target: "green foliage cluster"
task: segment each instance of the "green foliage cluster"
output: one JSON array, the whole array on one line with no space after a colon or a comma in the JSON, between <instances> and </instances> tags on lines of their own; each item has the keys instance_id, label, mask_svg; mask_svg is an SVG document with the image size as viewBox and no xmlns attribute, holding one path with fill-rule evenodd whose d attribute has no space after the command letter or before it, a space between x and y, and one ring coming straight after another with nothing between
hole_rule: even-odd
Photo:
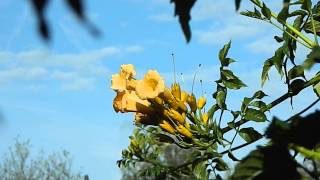
<instances>
[{"instance_id":1,"label":"green foliage cluster","mask_svg":"<svg viewBox=\"0 0 320 180\"><path fill-rule=\"evenodd\" d=\"M320 62L320 48L318 42L320 18L320 2L313 5L311 0L301 0L295 1L285 0L281 11L276 15L267 5L259 0L250 0L254 5L254 10L241 12L242 15L257 19L269 23L283 32L280 36L275 36L275 40L281 45L275 52L273 56L266 60L262 68L261 79L262 86L268 81L268 71L274 67L277 71L280 77L284 78L287 88L287 92L270 103L266 103L264 99L267 95L261 90L257 90L252 96L244 98L240 105L240 109L234 110L229 108L226 102L229 93L245 87L245 83L236 76L228 66L236 61L228 56L228 52L231 46L231 42L227 43L219 52L220 68L220 78L216 80L216 90L212 95L215 102L208 111L208 124L204 126L193 116L187 113L187 118L196 123L191 128L193 135L192 140L180 138L165 132L160 127L138 125L130 139L135 141L122 154L122 159L118 161L118 166L122 168L134 167L138 163L145 162L149 165L137 172L139 175L163 179L180 179L185 176L197 179L222 179L221 173L231 169L225 161L227 157L233 161L238 161L233 173L228 179L304 179L309 178L320 179L317 164L320 159L319 142L320 112L317 111L304 117L300 116L320 101L320 73L315 73L313 77L307 80L304 73L315 67L314 65ZM310 105L297 114L284 121L274 117L272 121L268 120L265 113L286 100L291 100L292 105L294 96L298 95L304 89L309 87L313 89L318 98ZM186 160L178 164L172 164L162 160L166 146L176 144L181 149L191 150ZM269 142L264 146L259 146L246 157L239 161L234 152L265 137ZM181 16L187 15L196 1L181 1L175 0L176 10L176 15ZM298 44L309 49L309 53L303 62L299 64L295 61ZM259 132L253 127L242 127L246 122L259 123L264 123L268 126L266 132ZM313 162L311 170L307 168L297 159L297 155L301 155L306 160ZM188 25L182 25L191 18L181 18L180 22L188 40ZM238 146L234 146L234 141L238 135L246 142ZM233 138L228 139L226 133L234 132ZM181 8L184 2L191 3L185 8ZM221 121L227 122L227 126L222 127ZM226 113L231 115L232 119L226 119ZM240 1L236 0L236 8L240 6ZM314 39L309 38L306 34L312 34Z\"/></svg>"}]
</instances>

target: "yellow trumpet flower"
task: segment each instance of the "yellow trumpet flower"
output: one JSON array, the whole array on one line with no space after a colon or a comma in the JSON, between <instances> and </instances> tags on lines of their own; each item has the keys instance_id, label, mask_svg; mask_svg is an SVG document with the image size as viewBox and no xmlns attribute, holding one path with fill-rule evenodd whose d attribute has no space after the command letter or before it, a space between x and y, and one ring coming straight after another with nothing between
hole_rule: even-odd
<instances>
[{"instance_id":1,"label":"yellow trumpet flower","mask_svg":"<svg viewBox=\"0 0 320 180\"><path fill-rule=\"evenodd\" d=\"M164 92L165 86L164 81L157 71L153 70L149 70L145 75L143 80L141 80L137 81L136 88L137 95L142 99L152 99L156 97L161 93Z\"/></svg>"},{"instance_id":2,"label":"yellow trumpet flower","mask_svg":"<svg viewBox=\"0 0 320 180\"><path fill-rule=\"evenodd\" d=\"M123 92L117 92L117 95L114 100L113 103L114 110L117 112L119 112L119 111L123 113L126 112L139 112L148 114L152 112L152 108L150 106L150 102L146 101L148 100L143 100L138 97L134 91L127 91Z\"/></svg>"}]
</instances>

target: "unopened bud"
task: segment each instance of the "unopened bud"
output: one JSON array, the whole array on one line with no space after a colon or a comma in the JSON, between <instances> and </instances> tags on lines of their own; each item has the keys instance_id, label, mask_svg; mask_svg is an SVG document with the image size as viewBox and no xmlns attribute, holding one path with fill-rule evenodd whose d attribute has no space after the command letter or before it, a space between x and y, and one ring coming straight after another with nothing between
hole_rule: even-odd
<instances>
[{"instance_id":1,"label":"unopened bud","mask_svg":"<svg viewBox=\"0 0 320 180\"><path fill-rule=\"evenodd\" d=\"M199 107L197 108L201 110L205 105L206 103L206 98L202 96L198 99L197 107Z\"/></svg>"},{"instance_id":2,"label":"unopened bud","mask_svg":"<svg viewBox=\"0 0 320 180\"><path fill-rule=\"evenodd\" d=\"M181 98L181 92L180 85L177 83L173 83L171 87L171 91L173 96L177 99L180 100Z\"/></svg>"},{"instance_id":3,"label":"unopened bud","mask_svg":"<svg viewBox=\"0 0 320 180\"><path fill-rule=\"evenodd\" d=\"M163 119L159 125L161 128L170 133L173 134L175 133L175 129L170 125L170 123L164 120Z\"/></svg>"},{"instance_id":4,"label":"unopened bud","mask_svg":"<svg viewBox=\"0 0 320 180\"><path fill-rule=\"evenodd\" d=\"M192 138L193 135L192 134L189 130L182 125L178 125L176 128L178 132L184 136L189 137L187 138Z\"/></svg>"},{"instance_id":5,"label":"unopened bud","mask_svg":"<svg viewBox=\"0 0 320 180\"><path fill-rule=\"evenodd\" d=\"M207 125L208 121L209 118L207 113L203 113L201 118L202 118L203 123L206 125Z\"/></svg>"},{"instance_id":6,"label":"unopened bud","mask_svg":"<svg viewBox=\"0 0 320 180\"><path fill-rule=\"evenodd\" d=\"M188 103L190 108L192 112L195 112L197 109L197 105L195 96L193 93L190 95L188 95L187 102Z\"/></svg>"}]
</instances>

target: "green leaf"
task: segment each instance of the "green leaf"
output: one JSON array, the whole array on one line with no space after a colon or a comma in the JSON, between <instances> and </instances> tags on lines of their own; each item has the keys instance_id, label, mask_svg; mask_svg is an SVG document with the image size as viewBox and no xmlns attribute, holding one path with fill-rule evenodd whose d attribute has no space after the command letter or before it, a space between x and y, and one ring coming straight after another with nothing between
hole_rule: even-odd
<instances>
[{"instance_id":1,"label":"green leaf","mask_svg":"<svg viewBox=\"0 0 320 180\"><path fill-rule=\"evenodd\" d=\"M230 179L233 180L246 180L253 179L262 172L263 166L263 153L259 150L254 150L242 160L241 160L239 164L236 165L234 172L231 177Z\"/></svg>"},{"instance_id":2,"label":"green leaf","mask_svg":"<svg viewBox=\"0 0 320 180\"><path fill-rule=\"evenodd\" d=\"M229 60L227 59L226 58L227 55L231 45L231 41L228 42L228 43L224 45L224 46L219 52L219 59L221 63L222 66L228 66L230 58Z\"/></svg>"},{"instance_id":3,"label":"green leaf","mask_svg":"<svg viewBox=\"0 0 320 180\"><path fill-rule=\"evenodd\" d=\"M262 12L262 13L266 18L270 20L271 16L271 10L264 4L266 3L263 3Z\"/></svg>"},{"instance_id":4,"label":"green leaf","mask_svg":"<svg viewBox=\"0 0 320 180\"><path fill-rule=\"evenodd\" d=\"M289 16L289 17L298 16L304 17L304 16L308 15L308 12L307 12L303 10L300 9L296 10L290 13Z\"/></svg>"},{"instance_id":5,"label":"green leaf","mask_svg":"<svg viewBox=\"0 0 320 180\"><path fill-rule=\"evenodd\" d=\"M305 61L303 65L306 69L311 69L314 64L316 63L320 63L320 47L318 46L314 47L313 47L311 52L307 55L307 59Z\"/></svg>"},{"instance_id":6,"label":"green leaf","mask_svg":"<svg viewBox=\"0 0 320 180\"><path fill-rule=\"evenodd\" d=\"M234 119L238 119L237 118L240 114L242 112L238 111L231 111L232 114Z\"/></svg>"},{"instance_id":7,"label":"green leaf","mask_svg":"<svg viewBox=\"0 0 320 180\"><path fill-rule=\"evenodd\" d=\"M216 98L218 106L221 108L219 109L225 109L226 107L225 103L226 97L226 93L223 91L218 91L217 94Z\"/></svg>"},{"instance_id":8,"label":"green leaf","mask_svg":"<svg viewBox=\"0 0 320 180\"><path fill-rule=\"evenodd\" d=\"M244 119L249 120L255 121L258 122L263 122L267 120L266 115L262 112L258 110L254 109L248 108L246 112L245 113Z\"/></svg>"},{"instance_id":9,"label":"green leaf","mask_svg":"<svg viewBox=\"0 0 320 180\"><path fill-rule=\"evenodd\" d=\"M207 161L195 161L197 162L193 164L193 174L195 177L195 178L200 180L201 178L201 180L208 179L208 174L206 170L207 168Z\"/></svg>"},{"instance_id":10,"label":"green leaf","mask_svg":"<svg viewBox=\"0 0 320 180\"><path fill-rule=\"evenodd\" d=\"M268 78L268 73L270 69L273 65L272 59L269 59L265 61L264 64L261 76L261 82L262 86L263 86L265 82Z\"/></svg>"},{"instance_id":11,"label":"green leaf","mask_svg":"<svg viewBox=\"0 0 320 180\"><path fill-rule=\"evenodd\" d=\"M261 101L254 101L252 102L248 105L259 108L260 109L265 109L267 106L265 102Z\"/></svg>"},{"instance_id":12,"label":"green leaf","mask_svg":"<svg viewBox=\"0 0 320 180\"><path fill-rule=\"evenodd\" d=\"M302 0L302 3L301 8L309 12L309 10L311 10L312 3L311 0Z\"/></svg>"},{"instance_id":13,"label":"green leaf","mask_svg":"<svg viewBox=\"0 0 320 180\"><path fill-rule=\"evenodd\" d=\"M304 16L299 16L294 20L293 27L295 28L300 31L301 31L301 27L303 23L303 20Z\"/></svg>"},{"instance_id":14,"label":"green leaf","mask_svg":"<svg viewBox=\"0 0 320 180\"><path fill-rule=\"evenodd\" d=\"M243 87L247 87L246 86L241 80L237 78L238 79L223 80L222 81L225 86L230 89L235 89L235 90L239 89Z\"/></svg>"},{"instance_id":15,"label":"green leaf","mask_svg":"<svg viewBox=\"0 0 320 180\"><path fill-rule=\"evenodd\" d=\"M263 137L262 136L262 135L251 127L247 128L244 128L240 129L239 134L245 141L249 143L252 142L253 142Z\"/></svg>"},{"instance_id":16,"label":"green leaf","mask_svg":"<svg viewBox=\"0 0 320 180\"><path fill-rule=\"evenodd\" d=\"M303 147L302 146L294 145L292 147L301 154L305 157L310 159L317 160L319 161L320 159L320 152L318 151L311 150Z\"/></svg>"},{"instance_id":17,"label":"green leaf","mask_svg":"<svg viewBox=\"0 0 320 180\"><path fill-rule=\"evenodd\" d=\"M288 75L288 79L291 80L297 77L304 77L304 67L301 65L297 65L299 66L296 66L289 70Z\"/></svg>"},{"instance_id":18,"label":"green leaf","mask_svg":"<svg viewBox=\"0 0 320 180\"><path fill-rule=\"evenodd\" d=\"M228 152L228 156L231 160L235 161L239 161L239 159L235 157L231 151Z\"/></svg>"},{"instance_id":19,"label":"green leaf","mask_svg":"<svg viewBox=\"0 0 320 180\"><path fill-rule=\"evenodd\" d=\"M313 89L316 95L320 98L320 82L316 84L313 86Z\"/></svg>"},{"instance_id":20,"label":"green leaf","mask_svg":"<svg viewBox=\"0 0 320 180\"><path fill-rule=\"evenodd\" d=\"M271 59L272 59L273 63L275 66L278 72L281 76L283 76L283 72L282 69L284 57L285 55L283 51L283 49L285 48L281 47L277 49L274 55Z\"/></svg>"},{"instance_id":21,"label":"green leaf","mask_svg":"<svg viewBox=\"0 0 320 180\"><path fill-rule=\"evenodd\" d=\"M208 114L209 119L212 119L215 112L221 108L217 105L219 104L215 104L209 109Z\"/></svg>"},{"instance_id":22,"label":"green leaf","mask_svg":"<svg viewBox=\"0 0 320 180\"><path fill-rule=\"evenodd\" d=\"M215 168L219 171L225 171L229 169L228 165L220 158L216 158L218 159L214 159L213 162L216 162L216 164Z\"/></svg>"},{"instance_id":23,"label":"green leaf","mask_svg":"<svg viewBox=\"0 0 320 180\"><path fill-rule=\"evenodd\" d=\"M260 90L256 92L255 93L252 98L262 99L263 98L266 96L268 96L262 91Z\"/></svg>"},{"instance_id":24,"label":"green leaf","mask_svg":"<svg viewBox=\"0 0 320 180\"><path fill-rule=\"evenodd\" d=\"M254 12L250 11L246 10L248 11L244 11L240 12L240 14L245 16L258 19L262 19L261 15L255 8L255 11Z\"/></svg>"},{"instance_id":25,"label":"green leaf","mask_svg":"<svg viewBox=\"0 0 320 180\"><path fill-rule=\"evenodd\" d=\"M305 32L313 34L313 25L311 20L309 20L304 27L304 30ZM318 35L320 35L320 22L316 20L314 20L314 24L316 33Z\"/></svg>"},{"instance_id":26,"label":"green leaf","mask_svg":"<svg viewBox=\"0 0 320 180\"><path fill-rule=\"evenodd\" d=\"M280 12L277 17L277 21L282 24L285 24L286 21L289 16L289 6L283 6L282 10Z\"/></svg>"}]
</instances>

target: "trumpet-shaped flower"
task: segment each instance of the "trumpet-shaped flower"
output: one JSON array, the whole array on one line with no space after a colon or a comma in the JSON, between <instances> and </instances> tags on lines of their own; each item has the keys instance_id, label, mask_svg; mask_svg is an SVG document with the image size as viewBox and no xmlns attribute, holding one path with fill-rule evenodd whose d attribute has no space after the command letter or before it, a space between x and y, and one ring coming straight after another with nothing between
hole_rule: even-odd
<instances>
[{"instance_id":1,"label":"trumpet-shaped flower","mask_svg":"<svg viewBox=\"0 0 320 180\"><path fill-rule=\"evenodd\" d=\"M125 65L121 65L120 71L120 75L125 77L126 79L130 79L134 77L136 74L136 72L133 65L131 64L123 64Z\"/></svg>"},{"instance_id":2,"label":"trumpet-shaped flower","mask_svg":"<svg viewBox=\"0 0 320 180\"><path fill-rule=\"evenodd\" d=\"M145 75L143 80L139 80L136 85L136 91L138 96L142 99L152 99L156 97L161 93L164 91L165 86L164 82L162 78L157 71L153 70L149 70Z\"/></svg>"},{"instance_id":3,"label":"trumpet-shaped flower","mask_svg":"<svg viewBox=\"0 0 320 180\"><path fill-rule=\"evenodd\" d=\"M132 78L136 75L136 73L132 64L129 64L125 65L121 65L120 73L118 74L113 74L112 76L111 85L111 89L118 91L132 90L135 89L136 82L137 81Z\"/></svg>"},{"instance_id":4,"label":"trumpet-shaped flower","mask_svg":"<svg viewBox=\"0 0 320 180\"><path fill-rule=\"evenodd\" d=\"M148 100L143 100L138 97L134 91L125 91L123 92L117 92L117 95L114 100L113 103L114 110L117 112L133 112L150 113L152 110L150 106L150 102L146 101Z\"/></svg>"}]
</instances>

